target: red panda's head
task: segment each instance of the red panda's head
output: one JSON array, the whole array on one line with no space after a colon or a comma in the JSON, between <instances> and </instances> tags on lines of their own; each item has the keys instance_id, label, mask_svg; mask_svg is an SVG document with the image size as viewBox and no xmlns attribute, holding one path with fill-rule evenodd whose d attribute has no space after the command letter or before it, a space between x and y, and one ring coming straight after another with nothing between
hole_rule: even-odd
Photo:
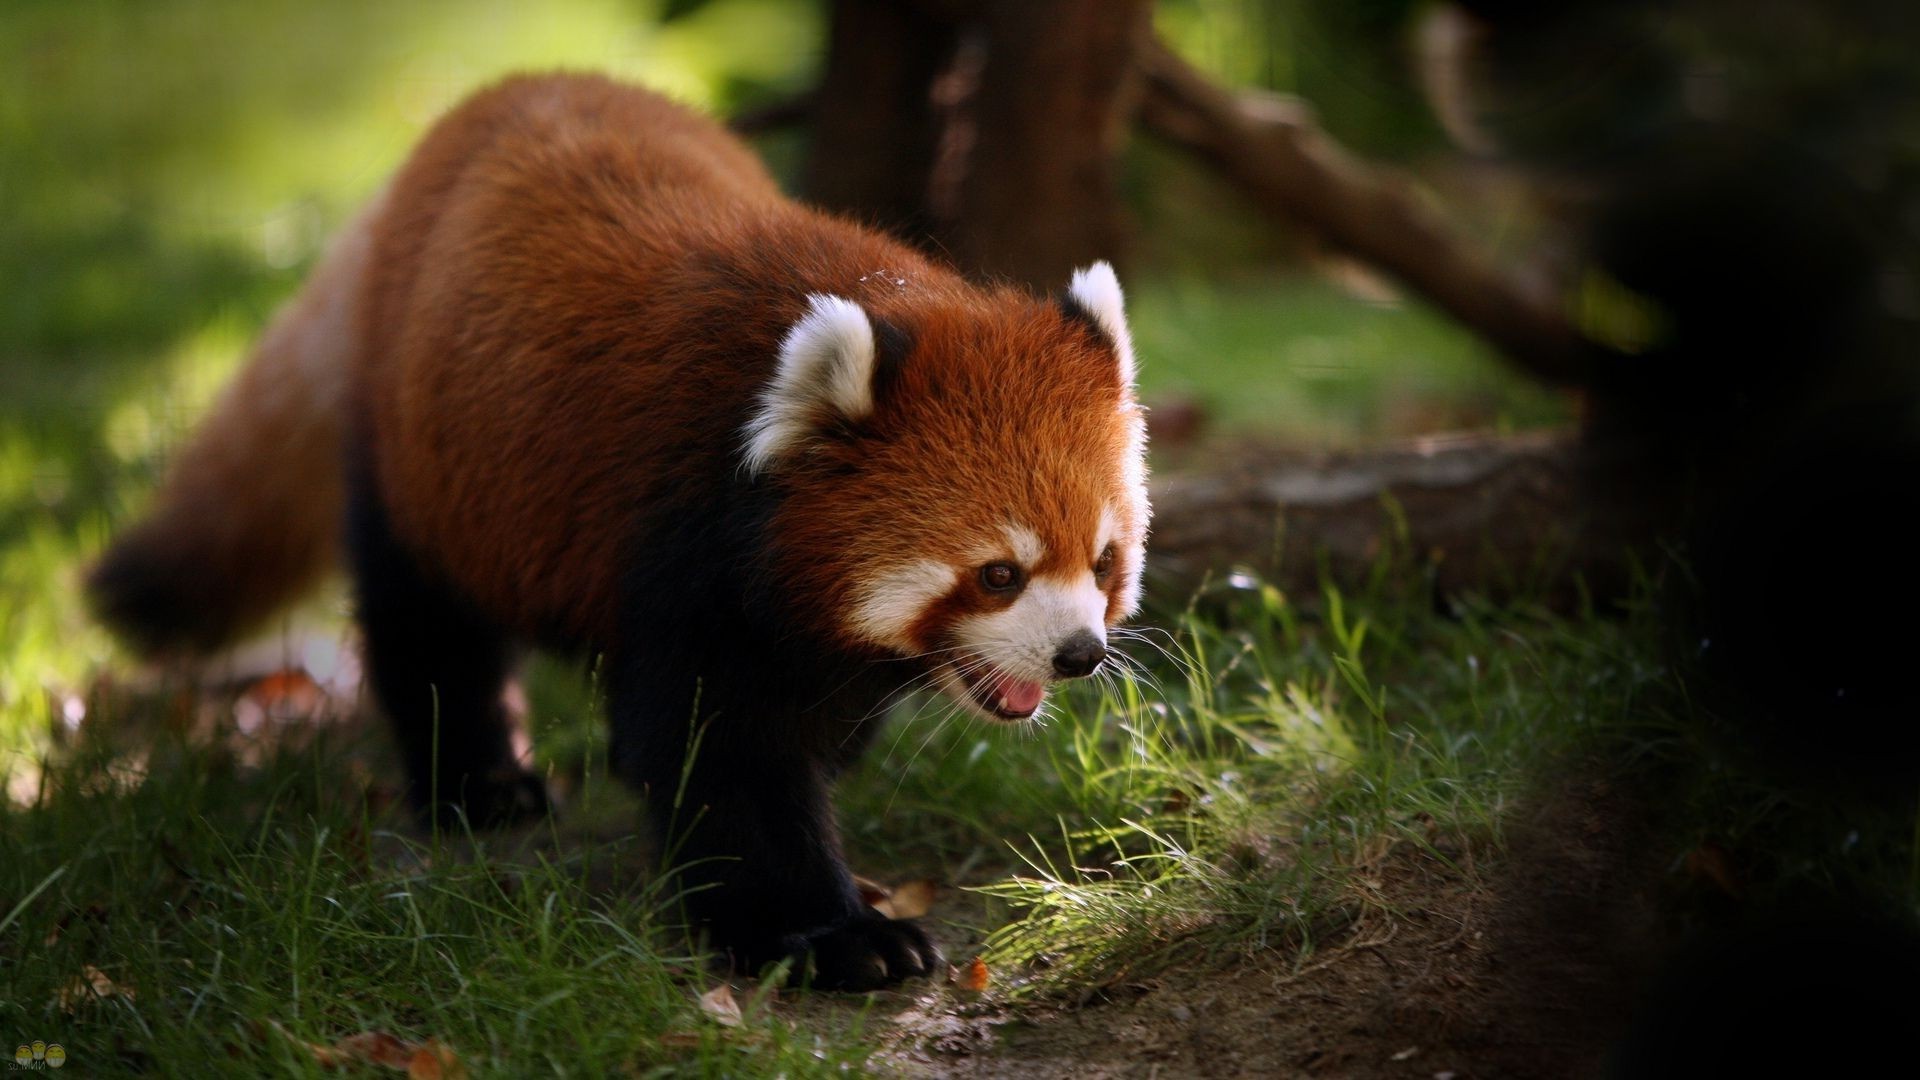
<instances>
[{"instance_id":1,"label":"red panda's head","mask_svg":"<svg viewBox=\"0 0 1920 1080\"><path fill-rule=\"evenodd\" d=\"M1092 674L1106 656L1108 629L1137 608L1149 513L1145 484L1145 423L1134 393L1134 357L1119 284L1107 263L1076 273L1056 304L1008 292L903 287L866 303L816 294L784 339L777 373L762 393L745 431L744 467L785 486L769 535L770 567L804 618L850 650L910 661L902 681L916 672L979 716L1007 720L1027 719L1040 707L1050 681Z\"/></svg>"}]
</instances>

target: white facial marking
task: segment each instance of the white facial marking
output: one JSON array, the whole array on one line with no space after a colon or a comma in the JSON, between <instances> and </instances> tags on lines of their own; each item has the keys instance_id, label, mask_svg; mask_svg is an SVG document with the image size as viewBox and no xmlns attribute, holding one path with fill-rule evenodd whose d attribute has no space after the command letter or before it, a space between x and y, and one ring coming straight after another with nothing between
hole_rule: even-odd
<instances>
[{"instance_id":1,"label":"white facial marking","mask_svg":"<svg viewBox=\"0 0 1920 1080\"><path fill-rule=\"evenodd\" d=\"M1118 532L1118 518L1111 506L1102 509L1100 524L1096 533L1095 552L1096 559L1113 541Z\"/></svg>"},{"instance_id":2,"label":"white facial marking","mask_svg":"<svg viewBox=\"0 0 1920 1080\"><path fill-rule=\"evenodd\" d=\"M745 426L744 464L749 473L759 473L795 451L832 415L858 420L873 410L872 385L876 351L872 325L860 305L839 297L816 294L809 297L809 311L794 324L783 341L775 374L759 397L759 406Z\"/></svg>"},{"instance_id":3,"label":"white facial marking","mask_svg":"<svg viewBox=\"0 0 1920 1080\"><path fill-rule=\"evenodd\" d=\"M1075 272L1071 279L1068 292L1072 299L1098 323L1114 344L1118 356L1123 384L1130 388L1135 384L1136 364L1128 322L1125 315L1123 294L1113 268L1105 261L1099 261L1086 268Z\"/></svg>"},{"instance_id":4,"label":"white facial marking","mask_svg":"<svg viewBox=\"0 0 1920 1080\"><path fill-rule=\"evenodd\" d=\"M930 560L919 560L874 575L856 586L853 609L849 622L855 633L866 640L903 654L919 652L919 645L912 640L909 631L928 606L948 593L955 583L955 572L944 564Z\"/></svg>"},{"instance_id":5,"label":"white facial marking","mask_svg":"<svg viewBox=\"0 0 1920 1080\"><path fill-rule=\"evenodd\" d=\"M1150 516L1146 460L1147 432L1144 411L1131 393L1136 376L1136 361L1124 309L1124 296L1111 266L1103 261L1073 274L1068 292L1073 301L1094 318L1115 344L1124 385L1128 388L1118 405L1128 427L1128 446L1120 463L1122 481L1126 489L1133 549L1141 549ZM1140 571L1144 556L1143 550L1133 550L1127 564L1132 568L1117 588L1121 616L1130 615L1138 609L1141 594Z\"/></svg>"},{"instance_id":6,"label":"white facial marking","mask_svg":"<svg viewBox=\"0 0 1920 1080\"><path fill-rule=\"evenodd\" d=\"M1044 543L1036 533L1021 526L1008 524L1003 530L1008 547L1018 563L1024 567L1030 568L1036 565L1044 558L1046 549Z\"/></svg>"},{"instance_id":7,"label":"white facial marking","mask_svg":"<svg viewBox=\"0 0 1920 1080\"><path fill-rule=\"evenodd\" d=\"M1042 682L1054 679L1053 658L1066 638L1086 630L1104 642L1107 598L1095 581L1091 570L1082 570L1070 580L1046 578L1032 580L1013 603L1003 610L962 620L955 633L963 652L980 657L1015 678Z\"/></svg>"},{"instance_id":8,"label":"white facial marking","mask_svg":"<svg viewBox=\"0 0 1920 1080\"><path fill-rule=\"evenodd\" d=\"M1144 545L1135 543L1128 560L1128 568L1115 588L1118 605L1116 614L1120 618L1127 618L1139 610L1142 596L1142 565L1144 561Z\"/></svg>"},{"instance_id":9,"label":"white facial marking","mask_svg":"<svg viewBox=\"0 0 1920 1080\"><path fill-rule=\"evenodd\" d=\"M1138 610L1142 593L1141 577L1144 561L1144 543L1151 512L1147 484L1146 442L1147 436L1144 415L1138 406L1128 403L1133 412L1128 448L1121 463L1122 477L1128 501L1127 509L1132 519L1131 553L1127 563L1131 569L1117 589L1120 617L1128 617Z\"/></svg>"}]
</instances>

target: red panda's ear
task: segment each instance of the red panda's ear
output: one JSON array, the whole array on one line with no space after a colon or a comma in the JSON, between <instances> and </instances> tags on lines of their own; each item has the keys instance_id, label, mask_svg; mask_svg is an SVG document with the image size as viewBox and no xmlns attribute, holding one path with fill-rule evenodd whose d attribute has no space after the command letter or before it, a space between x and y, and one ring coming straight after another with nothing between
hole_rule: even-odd
<instances>
[{"instance_id":1,"label":"red panda's ear","mask_svg":"<svg viewBox=\"0 0 1920 1080\"><path fill-rule=\"evenodd\" d=\"M1125 314L1123 294L1112 265L1103 260L1074 273L1064 298L1087 317L1102 331L1117 352L1122 383L1131 389L1135 384L1136 365L1128 322Z\"/></svg>"},{"instance_id":2,"label":"red panda's ear","mask_svg":"<svg viewBox=\"0 0 1920 1080\"><path fill-rule=\"evenodd\" d=\"M809 310L791 327L782 343L775 374L759 396L757 408L745 426L744 465L750 474L759 474L787 458L822 428L839 420L857 421L873 413L876 348L873 324L858 304L840 297L816 294L809 297Z\"/></svg>"}]
</instances>

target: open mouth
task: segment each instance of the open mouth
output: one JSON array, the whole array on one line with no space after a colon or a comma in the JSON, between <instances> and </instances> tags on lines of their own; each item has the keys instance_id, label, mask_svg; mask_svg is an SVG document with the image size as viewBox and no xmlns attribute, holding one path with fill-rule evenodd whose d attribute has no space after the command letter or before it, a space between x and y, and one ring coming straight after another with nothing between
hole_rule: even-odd
<instances>
[{"instance_id":1,"label":"open mouth","mask_svg":"<svg viewBox=\"0 0 1920 1080\"><path fill-rule=\"evenodd\" d=\"M957 672L971 702L989 714L1004 720L1022 720L1032 717L1044 700L1047 688L1045 682L1017 678L991 665L980 666Z\"/></svg>"}]
</instances>

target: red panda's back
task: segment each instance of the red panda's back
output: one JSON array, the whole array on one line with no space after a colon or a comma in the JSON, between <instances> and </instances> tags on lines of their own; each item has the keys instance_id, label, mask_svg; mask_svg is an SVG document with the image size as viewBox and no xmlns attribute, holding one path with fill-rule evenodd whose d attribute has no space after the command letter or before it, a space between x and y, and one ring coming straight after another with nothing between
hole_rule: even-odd
<instances>
[{"instance_id":1,"label":"red panda's back","mask_svg":"<svg viewBox=\"0 0 1920 1080\"><path fill-rule=\"evenodd\" d=\"M671 294L687 263L734 233L794 214L754 154L710 121L645 91L593 77L552 76L511 80L470 100L436 126L395 179L388 211L377 225L354 396L354 411L394 530L506 625L591 639L604 633L632 520L672 465L674 440L713 443L712 425L676 415L676 344L704 331ZM715 409L746 401L765 372L745 362L702 374L704 399ZM732 326L741 345L771 359L778 329Z\"/></svg>"}]
</instances>

